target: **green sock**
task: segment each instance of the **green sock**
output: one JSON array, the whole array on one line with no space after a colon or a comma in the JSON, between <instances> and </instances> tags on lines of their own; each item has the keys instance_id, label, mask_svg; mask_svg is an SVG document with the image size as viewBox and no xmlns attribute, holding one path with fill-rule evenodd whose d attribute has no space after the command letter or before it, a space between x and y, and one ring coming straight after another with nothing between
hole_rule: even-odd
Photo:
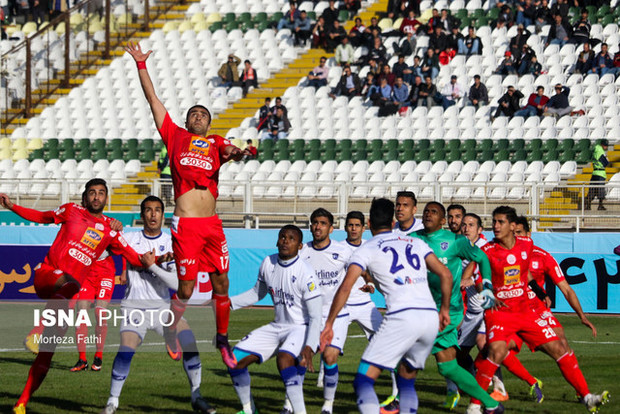
<instances>
[{"instance_id":1,"label":"green sock","mask_svg":"<svg viewBox=\"0 0 620 414\"><path fill-rule=\"evenodd\" d=\"M456 360L450 360L452 361L438 363L438 370L441 375L453 381L458 387L460 389L472 397L479 400L488 408L493 408L497 407L499 403L497 401L490 397L486 390L482 389L473 376L466 370L459 366Z\"/></svg>"}]
</instances>

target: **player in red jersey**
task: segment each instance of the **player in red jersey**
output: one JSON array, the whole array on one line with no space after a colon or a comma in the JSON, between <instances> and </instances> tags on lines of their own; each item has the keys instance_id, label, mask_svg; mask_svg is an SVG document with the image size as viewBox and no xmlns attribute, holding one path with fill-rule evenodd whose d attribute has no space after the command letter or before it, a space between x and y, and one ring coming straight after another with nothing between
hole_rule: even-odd
<instances>
[{"instance_id":1,"label":"player in red jersey","mask_svg":"<svg viewBox=\"0 0 620 414\"><path fill-rule=\"evenodd\" d=\"M495 295L499 302L495 308L485 312L485 321L487 328L487 340L489 347L488 357L479 366L476 379L485 390L489 385L493 375L508 353L508 343L515 334L522 339L532 350L540 350L552 357L557 363L564 377L583 400L589 411L594 412L609 399L607 390L599 395L590 393L585 379L578 365L575 355L565 346L551 327L532 310L527 293L528 285L540 300L545 300L546 294L538 285L529 271L534 246L531 239L513 235L517 217L515 209L507 206L500 206L493 211L493 230L495 239L481 248L489 258L492 269L492 280ZM467 413L480 411L479 401L473 399Z\"/></svg>"},{"instance_id":2,"label":"player in red jersey","mask_svg":"<svg viewBox=\"0 0 620 414\"><path fill-rule=\"evenodd\" d=\"M114 254L121 254L134 265L141 267L143 259L129 246L120 233L110 229L110 219L101 214L106 204L108 191L105 181L100 179L93 179L86 184L82 199L85 207L70 203L65 204L53 211L41 212L14 204L6 194L0 194L0 205L28 220L37 222L62 224L60 229L44 261L35 268L34 287L37 294L41 299L49 299L46 308L61 311L68 309L68 301L78 293L80 285L93 263L108 249ZM58 339L65 336L67 325L44 328L43 338L41 348L30 369L26 385L13 410L15 414L21 414L26 412L25 408L32 394L42 383L49 369ZM150 251L147 255L155 254Z\"/></svg>"},{"instance_id":3,"label":"player in red jersey","mask_svg":"<svg viewBox=\"0 0 620 414\"><path fill-rule=\"evenodd\" d=\"M230 301L228 295L229 253L221 222L216 213L217 185L220 165L230 160L240 161L248 152L242 151L227 140L217 135L208 135L212 118L210 112L203 106L197 104L188 110L184 129L173 123L166 109L157 96L146 67L146 61L153 51L143 52L138 44L129 42L125 49L133 58L137 65L140 82L150 107L157 127L168 151L172 175L175 200L174 216L171 229L174 253L179 281L178 291L171 302L171 308L174 318L165 335L168 351L173 359L180 359L180 350L176 336L176 323L184 313L187 302L192 294L199 270L209 272L213 290L213 298L217 331L216 344L222 355L224 363L231 369L236 366L236 360L228 343L228 327L230 312Z\"/></svg>"}]
</instances>

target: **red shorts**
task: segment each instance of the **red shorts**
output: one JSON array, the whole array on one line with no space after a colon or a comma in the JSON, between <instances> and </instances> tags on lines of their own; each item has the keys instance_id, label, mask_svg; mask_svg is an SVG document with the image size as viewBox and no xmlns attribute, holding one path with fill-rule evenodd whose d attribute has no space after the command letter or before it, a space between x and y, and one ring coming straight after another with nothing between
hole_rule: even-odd
<instances>
[{"instance_id":1,"label":"red shorts","mask_svg":"<svg viewBox=\"0 0 620 414\"><path fill-rule=\"evenodd\" d=\"M541 301L536 297L532 298L534 299L530 298L531 309L543 319L547 321L549 325L553 328L562 328L562 326L555 316L554 316L549 308Z\"/></svg>"},{"instance_id":2,"label":"red shorts","mask_svg":"<svg viewBox=\"0 0 620 414\"><path fill-rule=\"evenodd\" d=\"M111 300L115 283L115 270L114 263L111 257L96 262L90 269L89 275L85 277L81 284L81 287L76 300L83 301L87 301L92 303L96 300L101 300L109 302Z\"/></svg>"},{"instance_id":3,"label":"red shorts","mask_svg":"<svg viewBox=\"0 0 620 414\"><path fill-rule=\"evenodd\" d=\"M499 341L504 341L508 343L512 338L514 334L523 339L530 349L534 350L542 345L559 339L556 334L546 321L532 311L527 310L522 312L488 311L485 314L485 321L487 329L487 340L489 343Z\"/></svg>"},{"instance_id":4,"label":"red shorts","mask_svg":"<svg viewBox=\"0 0 620 414\"><path fill-rule=\"evenodd\" d=\"M173 216L171 231L173 252L177 267L177 275L180 280L196 280L198 272L202 271L210 273L216 272L221 274L229 271L229 252L222 225L222 221L216 215L205 218L190 218Z\"/></svg>"},{"instance_id":5,"label":"red shorts","mask_svg":"<svg viewBox=\"0 0 620 414\"><path fill-rule=\"evenodd\" d=\"M34 284L35 291L38 297L42 299L51 299L56 291L56 287L55 286L57 281L65 272L50 265L44 261L35 267Z\"/></svg>"}]
</instances>

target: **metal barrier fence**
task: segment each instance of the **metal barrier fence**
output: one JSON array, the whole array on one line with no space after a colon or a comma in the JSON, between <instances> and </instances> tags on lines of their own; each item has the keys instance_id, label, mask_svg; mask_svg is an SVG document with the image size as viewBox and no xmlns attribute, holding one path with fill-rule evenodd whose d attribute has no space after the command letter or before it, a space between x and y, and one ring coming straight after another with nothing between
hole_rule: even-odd
<instances>
[{"instance_id":1,"label":"metal barrier fence","mask_svg":"<svg viewBox=\"0 0 620 414\"><path fill-rule=\"evenodd\" d=\"M353 210L368 211L373 198L384 197L394 199L398 190L413 190L418 199L418 217L427 201L437 200L447 205L454 203L462 204L467 210L479 214L485 221L485 227L490 228L490 219L493 209L500 205L513 205L518 212L532 218L532 229L540 231L603 231L620 229L620 184L609 183L605 186L608 196L605 203L607 211L597 211L595 203L592 211L585 210L585 199L590 183L563 184L499 182L477 183L402 182L397 184L383 183L327 182L245 181L221 180L219 184L218 212L227 227L265 228L276 227L292 222L307 228L310 213L320 206L333 212L337 220L337 227L343 228L346 212ZM84 182L76 180L3 179L0 185L0 191L9 194L17 204L39 209L50 209L68 201L79 202ZM108 211L138 211L139 207L134 193L125 194L121 184L130 184L125 180L109 179L110 192ZM138 198L150 194L162 196L162 186L169 183L161 180L130 182L138 189Z\"/></svg>"}]
</instances>

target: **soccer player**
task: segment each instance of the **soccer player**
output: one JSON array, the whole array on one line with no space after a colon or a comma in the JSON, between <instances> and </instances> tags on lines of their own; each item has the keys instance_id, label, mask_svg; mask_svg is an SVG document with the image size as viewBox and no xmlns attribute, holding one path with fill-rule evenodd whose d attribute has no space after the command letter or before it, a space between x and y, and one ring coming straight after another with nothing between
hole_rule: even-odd
<instances>
[{"instance_id":1,"label":"soccer player","mask_svg":"<svg viewBox=\"0 0 620 414\"><path fill-rule=\"evenodd\" d=\"M125 49L135 59L142 88L151 109L156 126L168 151L174 188L175 206L171 230L174 256L179 280L179 288L171 303L171 310L174 316L172 323L165 333L166 344L171 355L178 351L178 342L176 338L176 323L184 313L187 302L192 294L199 270L209 272L213 293L213 300L217 330L216 347L220 350L224 363L232 369L237 364L228 342L228 328L230 312L230 301L228 295L229 252L221 222L216 213L217 185L220 166L230 160L240 161L247 153L234 146L227 140L217 135L208 135L212 119L211 114L205 106L195 105L188 110L184 129L174 124L166 109L157 96L146 67L146 61L153 51L143 52L138 44L129 42Z\"/></svg>"},{"instance_id":2,"label":"soccer player","mask_svg":"<svg viewBox=\"0 0 620 414\"><path fill-rule=\"evenodd\" d=\"M462 296L460 290L463 260L469 260L478 264L483 279L482 283L483 288L478 297L484 308L490 308L494 302L490 281L491 271L489 260L481 250L470 242L465 236L443 229L446 221L446 213L445 208L441 203L433 201L428 203L424 208L423 217L424 229L411 234L411 237L418 238L427 243L440 261L448 267L453 279L450 301L450 324L441 332L437 336L432 351L438 365L438 370L441 375L455 383L458 388L470 395L484 401L488 412L503 413L503 406L489 396L485 389L480 387L471 373L459 366L456 359L458 346L458 327L463 319L464 309ZM442 297L438 275L429 272L428 279L431 292L439 308Z\"/></svg>"},{"instance_id":3,"label":"soccer player","mask_svg":"<svg viewBox=\"0 0 620 414\"><path fill-rule=\"evenodd\" d=\"M95 178L86 183L82 198L84 207L71 203L64 204L53 211L41 212L14 204L6 194L0 194L0 205L14 212L24 219L40 223L54 223L62 225L43 262L35 268L34 287L39 298L49 300L45 308L58 312L67 311L68 301L78 293L80 286L90 267L108 247L113 254L121 254L131 263L136 266L142 266L141 260L147 260L152 253L148 253L141 257L128 246L122 235L110 228L110 219L102 214L107 201L108 190L105 180ZM32 394L42 383L49 369L58 338L64 337L68 326L47 327L43 333L45 340L30 369L25 387L13 410L15 414L26 413L26 406Z\"/></svg>"},{"instance_id":4,"label":"soccer player","mask_svg":"<svg viewBox=\"0 0 620 414\"><path fill-rule=\"evenodd\" d=\"M112 366L110 395L102 414L112 414L117 411L121 392L130 370L131 362L136 350L141 344L148 330L152 330L163 336L163 321L170 307L170 289L175 290L178 286L174 262L163 263L159 267L152 257L145 262L146 269L139 269L125 263L121 280L126 281L127 287L120 308L126 315L120 330L121 342ZM152 251L167 253L172 251L172 238L161 230L164 217L164 203L159 197L148 196L140 204L140 215L144 223L142 231L126 234L127 243L138 252L146 253ZM189 380L191 391L191 404L194 411L205 413L215 413L215 409L200 394L201 376L201 363L195 337L186 320L182 317L177 325L179 342L183 352L183 367Z\"/></svg>"},{"instance_id":5,"label":"soccer player","mask_svg":"<svg viewBox=\"0 0 620 414\"><path fill-rule=\"evenodd\" d=\"M401 191L397 193L395 208L395 218L397 222L393 229L394 232L402 235L407 235L412 232L419 230L423 228L422 222L420 220L416 220L414 216L417 211L417 200L414 193L410 191Z\"/></svg>"},{"instance_id":6,"label":"soccer player","mask_svg":"<svg viewBox=\"0 0 620 414\"><path fill-rule=\"evenodd\" d=\"M459 204L452 204L447 207L447 223L450 230L451 231L456 234L462 234L462 221L466 213L466 208Z\"/></svg>"},{"instance_id":7,"label":"soccer player","mask_svg":"<svg viewBox=\"0 0 620 414\"><path fill-rule=\"evenodd\" d=\"M350 261L346 276L334 297L328 317L321 335L321 349L325 349L333 340L338 316L345 305L350 292L363 271L368 271L373 277L385 298L387 311L378 332L373 336L362 356L354 382L358 408L362 414L379 412L379 401L374 390L374 383L383 369L392 370L398 366L398 382L402 413L417 413L418 400L414 385L418 370L423 368L438 331L450 324L449 303L452 279L449 271L437 258L426 244L420 240L395 234L391 232L394 204L388 199L374 199L370 209L370 227L373 237L356 250ZM439 314L428 286L427 277L427 267L439 275L442 296Z\"/></svg>"},{"instance_id":8,"label":"soccer player","mask_svg":"<svg viewBox=\"0 0 620 414\"><path fill-rule=\"evenodd\" d=\"M257 412L250 388L250 377L247 367L254 363L262 363L277 353L277 366L286 389L286 395L295 414L306 412L303 394L303 383L306 367L313 373L312 357L318 349L322 310L321 289L314 271L307 263L300 259L299 252L302 248L302 231L294 225L286 225L280 230L277 243L278 253L266 257L261 264L256 284L253 289L231 298L233 310L254 304L270 293L274 306L274 321L253 331L238 343L233 350L239 362L235 368L228 371L243 408L240 414L253 414Z\"/></svg>"},{"instance_id":9,"label":"soccer player","mask_svg":"<svg viewBox=\"0 0 620 414\"><path fill-rule=\"evenodd\" d=\"M578 365L576 357L563 343L549 324L532 310L527 291L528 285L541 301L548 297L536 282L529 271L534 247L531 239L514 235L517 216L515 209L507 206L499 206L493 212L493 224L494 240L481 248L491 261L493 288L499 303L496 307L485 312L485 321L487 328L488 357L478 367L476 378L481 387L487 389L493 375L508 353L508 343L513 335L517 335L533 350L541 350L555 360L563 376L577 392L590 412L596 412L602 404L608 401L608 391L598 394L590 393L587 383ZM472 398L471 410L480 409L480 402Z\"/></svg>"}]
</instances>

